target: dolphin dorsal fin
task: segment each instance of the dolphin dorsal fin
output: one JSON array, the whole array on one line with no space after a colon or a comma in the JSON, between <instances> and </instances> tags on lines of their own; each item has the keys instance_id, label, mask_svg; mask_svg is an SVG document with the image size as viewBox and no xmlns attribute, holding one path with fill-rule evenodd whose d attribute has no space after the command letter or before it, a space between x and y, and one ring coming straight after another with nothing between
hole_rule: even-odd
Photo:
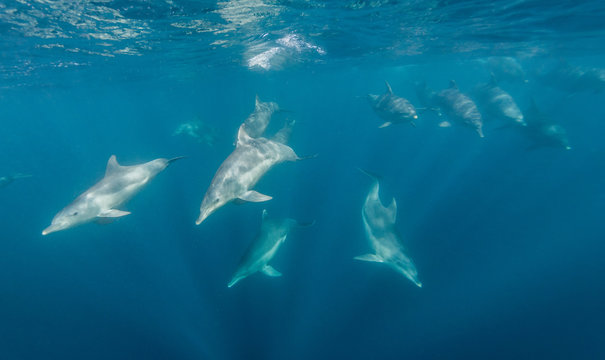
<instances>
[{"instance_id":1,"label":"dolphin dorsal fin","mask_svg":"<svg viewBox=\"0 0 605 360\"><path fill-rule=\"evenodd\" d=\"M245 124L242 124L239 129L238 131L237 142L236 147L242 145L240 144L245 144L249 142L251 139L251 138L245 130L244 127Z\"/></svg>"},{"instance_id":2,"label":"dolphin dorsal fin","mask_svg":"<svg viewBox=\"0 0 605 360\"><path fill-rule=\"evenodd\" d=\"M112 155L109 159L107 164L105 176L109 175L115 172L120 170L121 166L118 164L117 159L115 155Z\"/></svg>"},{"instance_id":3,"label":"dolphin dorsal fin","mask_svg":"<svg viewBox=\"0 0 605 360\"><path fill-rule=\"evenodd\" d=\"M457 84L455 80L450 80L449 85L449 87L454 89L458 89L458 88Z\"/></svg>"},{"instance_id":4,"label":"dolphin dorsal fin","mask_svg":"<svg viewBox=\"0 0 605 360\"><path fill-rule=\"evenodd\" d=\"M396 222L397 212L397 204L395 198L393 198L391 203L388 207L387 209L389 213L391 222L394 223Z\"/></svg>"},{"instance_id":5,"label":"dolphin dorsal fin","mask_svg":"<svg viewBox=\"0 0 605 360\"><path fill-rule=\"evenodd\" d=\"M255 108L258 108L260 106L261 102L261 101L258 95L256 95L255 98Z\"/></svg>"},{"instance_id":6,"label":"dolphin dorsal fin","mask_svg":"<svg viewBox=\"0 0 605 360\"><path fill-rule=\"evenodd\" d=\"M491 72L490 75L490 79L489 84L492 86L497 86L498 84L497 85L497 80L493 72Z\"/></svg>"},{"instance_id":7,"label":"dolphin dorsal fin","mask_svg":"<svg viewBox=\"0 0 605 360\"><path fill-rule=\"evenodd\" d=\"M393 94L393 93L392 89L390 85L386 80L385 82L387 90L388 95L389 94Z\"/></svg>"}]
</instances>

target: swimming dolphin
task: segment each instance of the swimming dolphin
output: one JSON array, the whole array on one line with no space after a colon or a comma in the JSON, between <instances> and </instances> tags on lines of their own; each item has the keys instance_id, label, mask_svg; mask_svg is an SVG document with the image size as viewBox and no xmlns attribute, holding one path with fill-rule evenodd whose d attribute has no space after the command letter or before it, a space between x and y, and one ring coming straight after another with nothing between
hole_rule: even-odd
<instances>
[{"instance_id":1,"label":"swimming dolphin","mask_svg":"<svg viewBox=\"0 0 605 360\"><path fill-rule=\"evenodd\" d=\"M519 82L527 83L527 81L525 72L522 66L516 58L505 56L493 56L481 61L486 63L488 69L495 77L498 81Z\"/></svg>"},{"instance_id":2,"label":"swimming dolphin","mask_svg":"<svg viewBox=\"0 0 605 360\"><path fill-rule=\"evenodd\" d=\"M567 150L571 150L566 131L562 126L554 122L547 116L539 110L533 99L532 98L530 107L526 112L527 127L523 128L523 132L532 140L533 144L527 149L535 149L541 147L561 147Z\"/></svg>"},{"instance_id":3,"label":"swimming dolphin","mask_svg":"<svg viewBox=\"0 0 605 360\"><path fill-rule=\"evenodd\" d=\"M460 92L455 81L451 79L449 88L441 91L437 95L437 102L450 120L456 121L464 125L474 128L480 137L485 137L482 131L483 123L481 115L475 103L466 95ZM443 122L440 126L446 127L450 126L450 122Z\"/></svg>"},{"instance_id":4,"label":"swimming dolphin","mask_svg":"<svg viewBox=\"0 0 605 360\"><path fill-rule=\"evenodd\" d=\"M108 160L105 176L99 182L79 196L54 217L50 226L43 231L42 236L95 220L112 219L130 214L130 212L119 210L120 206L129 200L137 193L151 180L173 162L183 157L179 157L168 160L161 158L143 164L128 166L119 165L114 154Z\"/></svg>"},{"instance_id":5,"label":"swimming dolphin","mask_svg":"<svg viewBox=\"0 0 605 360\"><path fill-rule=\"evenodd\" d=\"M248 135L245 129L245 124L242 124L239 129L236 148L221 165L214 176L201 204L200 211L196 224L201 224L208 216L227 203L234 200L254 202L264 202L273 198L250 189L274 166L283 162L301 160L292 149L285 144L275 140L280 140L280 136L276 135L275 139L268 139L263 137L253 138Z\"/></svg>"},{"instance_id":6,"label":"swimming dolphin","mask_svg":"<svg viewBox=\"0 0 605 360\"><path fill-rule=\"evenodd\" d=\"M216 142L219 137L219 129L202 121L197 116L196 119L188 122L181 123L175 130L172 135L174 136L181 135L186 135L197 140L197 142L205 144L212 147Z\"/></svg>"},{"instance_id":7,"label":"swimming dolphin","mask_svg":"<svg viewBox=\"0 0 605 360\"><path fill-rule=\"evenodd\" d=\"M489 83L478 86L475 91L478 102L486 112L486 114L490 115L494 118L504 121L508 125L516 125L527 126L523 114L510 94L499 87L493 74Z\"/></svg>"},{"instance_id":8,"label":"swimming dolphin","mask_svg":"<svg viewBox=\"0 0 605 360\"><path fill-rule=\"evenodd\" d=\"M384 207L379 196L379 184L378 180L374 175L362 170L365 173L372 177L374 181L367 196L362 209L362 217L366 234L374 253L358 256L353 259L357 260L384 263L393 269L402 274L419 287L422 287L422 283L418 279L418 275L417 270L411 258L406 254L395 226L397 211L397 206L394 197L388 207Z\"/></svg>"},{"instance_id":9,"label":"swimming dolphin","mask_svg":"<svg viewBox=\"0 0 605 360\"><path fill-rule=\"evenodd\" d=\"M268 264L272 260L280 246L284 243L292 227L296 225L305 226L292 219L286 218L268 218L266 209L262 211L262 224L259 232L242 257L236 271L227 287L231 287L241 280L259 271L271 277L281 276L281 273Z\"/></svg>"},{"instance_id":10,"label":"swimming dolphin","mask_svg":"<svg viewBox=\"0 0 605 360\"><path fill-rule=\"evenodd\" d=\"M17 179L19 179L31 177L31 175L23 174L18 174L20 173L16 174L10 175L0 177L0 188L6 187Z\"/></svg>"},{"instance_id":11,"label":"swimming dolphin","mask_svg":"<svg viewBox=\"0 0 605 360\"><path fill-rule=\"evenodd\" d=\"M261 137L264 133L266 129L269 124L271 117L274 113L280 110L278 104L274 102L261 102L257 94L255 101L255 107L254 112L249 115L245 121L243 125L246 132L250 137L255 138Z\"/></svg>"},{"instance_id":12,"label":"swimming dolphin","mask_svg":"<svg viewBox=\"0 0 605 360\"><path fill-rule=\"evenodd\" d=\"M573 66L566 61L561 60L555 63L548 63L537 69L535 76L539 82L547 86L569 92L571 94L582 92L588 92L599 93L605 90L605 69L577 66Z\"/></svg>"},{"instance_id":13,"label":"swimming dolphin","mask_svg":"<svg viewBox=\"0 0 605 360\"><path fill-rule=\"evenodd\" d=\"M418 117L415 107L406 99L398 96L394 94L388 82L385 82L387 87L386 92L382 95L377 95L369 94L368 99L373 109L385 122L378 127L382 128L387 127L393 124L403 123L407 122L414 126L416 126L414 122Z\"/></svg>"}]
</instances>

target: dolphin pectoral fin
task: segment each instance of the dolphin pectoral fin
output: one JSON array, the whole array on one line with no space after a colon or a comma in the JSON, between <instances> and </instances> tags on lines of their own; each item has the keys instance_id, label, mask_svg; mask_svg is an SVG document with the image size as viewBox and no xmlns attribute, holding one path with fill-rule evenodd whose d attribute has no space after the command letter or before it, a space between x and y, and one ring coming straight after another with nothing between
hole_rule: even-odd
<instances>
[{"instance_id":1,"label":"dolphin pectoral fin","mask_svg":"<svg viewBox=\"0 0 605 360\"><path fill-rule=\"evenodd\" d=\"M130 212L118 210L116 209L110 209L105 211L104 211L98 215L98 217L103 218L115 218L125 216L131 214Z\"/></svg>"},{"instance_id":2,"label":"dolphin pectoral fin","mask_svg":"<svg viewBox=\"0 0 605 360\"><path fill-rule=\"evenodd\" d=\"M250 190L245 193L238 198L241 200L251 202L262 202L271 200L272 198L271 196L265 195L253 190Z\"/></svg>"},{"instance_id":3,"label":"dolphin pectoral fin","mask_svg":"<svg viewBox=\"0 0 605 360\"><path fill-rule=\"evenodd\" d=\"M365 261L372 262L377 262L381 263L385 261L380 257L374 254L367 254L363 255L354 257L355 260Z\"/></svg>"},{"instance_id":4,"label":"dolphin pectoral fin","mask_svg":"<svg viewBox=\"0 0 605 360\"><path fill-rule=\"evenodd\" d=\"M269 265L265 265L261 271L268 276L273 277L278 277L282 276L282 274L271 266Z\"/></svg>"},{"instance_id":5,"label":"dolphin pectoral fin","mask_svg":"<svg viewBox=\"0 0 605 360\"><path fill-rule=\"evenodd\" d=\"M383 123L383 124L378 127L380 128L384 128L389 126L393 124L390 122L387 122Z\"/></svg>"}]
</instances>

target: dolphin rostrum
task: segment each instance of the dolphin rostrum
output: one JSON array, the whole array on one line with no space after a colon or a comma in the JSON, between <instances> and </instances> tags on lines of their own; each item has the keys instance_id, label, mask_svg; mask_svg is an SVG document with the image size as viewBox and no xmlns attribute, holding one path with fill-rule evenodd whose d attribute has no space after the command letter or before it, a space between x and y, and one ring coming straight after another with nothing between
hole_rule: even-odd
<instances>
[{"instance_id":1,"label":"dolphin rostrum","mask_svg":"<svg viewBox=\"0 0 605 360\"><path fill-rule=\"evenodd\" d=\"M483 124L481 115L475 103L466 95L461 92L460 91L455 81L451 79L449 88L441 91L437 95L437 100L441 109L446 113L447 117L451 120L456 121L464 125L474 128L480 137L485 137L482 130ZM449 122L443 122L440 126L445 127L450 126Z\"/></svg>"},{"instance_id":2,"label":"dolphin rostrum","mask_svg":"<svg viewBox=\"0 0 605 360\"><path fill-rule=\"evenodd\" d=\"M126 166L119 165L114 154L108 160L105 176L99 182L79 196L71 203L58 213L53 219L51 225L42 232L42 236L95 220L109 220L131 214L117 208L129 200L136 194L151 180L173 162L181 158L166 159L162 158L138 165Z\"/></svg>"},{"instance_id":3,"label":"dolphin rostrum","mask_svg":"<svg viewBox=\"0 0 605 360\"><path fill-rule=\"evenodd\" d=\"M287 218L268 218L266 209L262 211L262 224L259 232L242 257L235 273L227 287L231 287L241 280L259 271L269 276L274 277L281 276L281 273L268 264L272 260L280 246L284 243L292 227L296 225L303 226L309 226L300 224L295 220Z\"/></svg>"},{"instance_id":4,"label":"dolphin rostrum","mask_svg":"<svg viewBox=\"0 0 605 360\"><path fill-rule=\"evenodd\" d=\"M368 99L373 109L385 122L378 127L382 128L387 127L393 124L403 123L405 122L409 123L413 126L415 126L414 120L419 119L415 108L407 99L398 96L394 94L388 82L385 82L387 90L383 95L377 95L369 94Z\"/></svg>"},{"instance_id":5,"label":"dolphin rostrum","mask_svg":"<svg viewBox=\"0 0 605 360\"><path fill-rule=\"evenodd\" d=\"M269 124L271 117L274 113L280 110L278 104L274 102L261 102L257 94L255 101L255 109L253 113L251 113L245 121L243 125L246 132L250 137L255 138L261 137L264 133L266 129Z\"/></svg>"},{"instance_id":6,"label":"dolphin rostrum","mask_svg":"<svg viewBox=\"0 0 605 360\"><path fill-rule=\"evenodd\" d=\"M272 167L279 163L304 159L297 156L294 150L278 140L287 138L286 134L289 130L293 123L287 123L274 139L268 139L264 137L253 138L248 135L243 124L239 128L237 141L235 149L220 166L213 178L201 204L199 217L196 221L197 225L201 224L208 216L227 203L236 200L252 202L262 202L272 200L271 196L262 194L251 189Z\"/></svg>"},{"instance_id":7,"label":"dolphin rostrum","mask_svg":"<svg viewBox=\"0 0 605 360\"><path fill-rule=\"evenodd\" d=\"M384 263L392 268L406 277L419 287L422 287L422 283L418 279L418 275L417 270L411 258L406 254L395 226L397 211L397 206L394 197L388 207L384 207L379 196L379 184L378 180L374 175L362 170L365 173L373 178L374 182L367 196L362 209L362 217L367 237L374 252L367 254L355 257L356 260Z\"/></svg>"}]
</instances>

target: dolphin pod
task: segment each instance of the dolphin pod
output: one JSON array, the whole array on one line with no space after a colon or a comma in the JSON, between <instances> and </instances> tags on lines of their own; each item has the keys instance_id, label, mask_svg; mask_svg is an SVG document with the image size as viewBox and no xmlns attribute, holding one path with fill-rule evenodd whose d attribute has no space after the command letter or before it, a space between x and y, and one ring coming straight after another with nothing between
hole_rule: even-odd
<instances>
[{"instance_id":1,"label":"dolphin pod","mask_svg":"<svg viewBox=\"0 0 605 360\"><path fill-rule=\"evenodd\" d=\"M382 204L379 194L379 182L376 176L364 170L360 170L373 178L373 183L362 207L362 217L366 235L373 252L363 255L355 257L356 260L382 263L387 265L410 280L418 287L422 287L422 283L418 280L418 273L415 265L411 258L407 255L397 231L395 227L397 212L397 206L395 198L392 199L390 204L387 208Z\"/></svg>"},{"instance_id":2,"label":"dolphin pod","mask_svg":"<svg viewBox=\"0 0 605 360\"><path fill-rule=\"evenodd\" d=\"M117 209L140 191L144 186L173 162L181 158L166 159L160 158L143 164L128 166L120 166L114 154L109 159L103 179L79 196L56 215L49 226L41 234L45 235L99 219L112 219L131 214L129 212Z\"/></svg>"}]
</instances>

